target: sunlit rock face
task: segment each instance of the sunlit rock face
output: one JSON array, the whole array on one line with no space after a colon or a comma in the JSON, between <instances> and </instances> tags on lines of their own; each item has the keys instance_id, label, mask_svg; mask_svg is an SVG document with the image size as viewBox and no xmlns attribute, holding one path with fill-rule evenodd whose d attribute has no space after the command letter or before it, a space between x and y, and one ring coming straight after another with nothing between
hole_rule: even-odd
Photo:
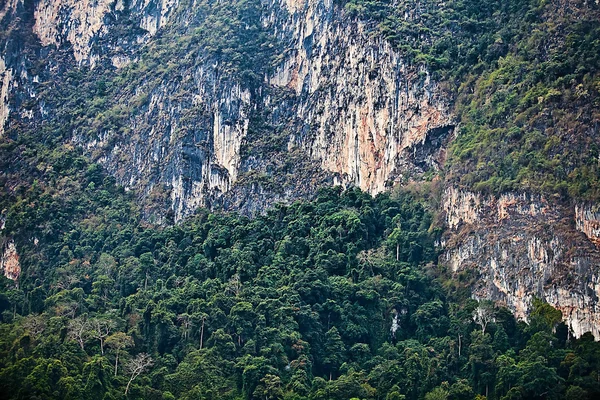
<instances>
[{"instance_id":1,"label":"sunlit rock face","mask_svg":"<svg viewBox=\"0 0 600 400\"><path fill-rule=\"evenodd\" d=\"M404 174L409 174L416 163L415 154L418 148L426 145L430 136L447 135L453 128L447 100L426 69L411 66L384 40L368 34L367 28L362 22L343 18L330 1L308 1L301 2L284 2L287 13L279 12L276 5L267 22L280 28L281 39L291 44L289 54L270 79L270 84L291 89L297 95L293 111L297 119L303 123L297 131L305 133L293 135L290 144L301 146L326 170L336 173L344 184L352 184L374 194L381 192ZM426 160L418 160L435 165L434 149Z\"/></svg>"},{"instance_id":2,"label":"sunlit rock face","mask_svg":"<svg viewBox=\"0 0 600 400\"><path fill-rule=\"evenodd\" d=\"M576 228L587 236L589 240L593 242L596 246L600 246L600 209L595 205L584 203L575 205L575 220Z\"/></svg>"},{"instance_id":3,"label":"sunlit rock face","mask_svg":"<svg viewBox=\"0 0 600 400\"><path fill-rule=\"evenodd\" d=\"M11 89L13 72L12 68L7 68L4 59L0 58L0 125L0 137L2 137L4 132L4 127L8 119L10 112L8 97Z\"/></svg>"},{"instance_id":4,"label":"sunlit rock face","mask_svg":"<svg viewBox=\"0 0 600 400\"><path fill-rule=\"evenodd\" d=\"M126 10L126 2L122 0L41 0L36 4L34 14L35 23L33 29L43 46L59 46L67 43L72 46L74 59L79 63L89 63L94 66L99 57L98 52L94 53L93 48L95 42L100 36L110 35L110 26L106 24L107 15L114 18L118 18L118 14ZM127 3L127 10L135 15L140 27L147 32L148 36L154 36L159 29L167 24L169 17L179 4L179 0L135 0Z\"/></svg>"},{"instance_id":5,"label":"sunlit rock face","mask_svg":"<svg viewBox=\"0 0 600 400\"><path fill-rule=\"evenodd\" d=\"M146 96L148 101L129 115L130 134L117 140L109 130L91 139L74 131L74 141L89 151L127 188L136 189L147 198L165 190L169 206L178 220L195 211L197 207L223 204L242 208L242 212L260 212L275 198L284 201L305 196L321 184L335 184L359 187L374 194L431 168L438 168L443 160L442 144L452 135L454 127L449 102L427 70L410 64L383 39L369 33L365 23L351 18L339 6L328 0L292 1L263 1L261 19L265 29L282 47L282 54L259 88L252 91L232 79L226 79L220 74L219 63L209 59L190 65L180 65L174 72L186 79L139 83L135 95ZM183 29L194 20L177 0L96 1L42 0L34 6L32 30L44 48L71 48L75 64L95 68L107 58L113 67L120 69L135 61L137 51L167 26ZM246 133L253 129L250 112L268 108L273 134L287 134L287 151L296 155L300 152L309 167L323 171L315 182L303 181L275 193L259 183L248 184L239 177L254 173L271 174L268 169L257 167L256 161L261 155L244 152L242 148L254 145ZM4 67L0 121L8 115L11 69ZM128 17L134 24L129 35L118 40L110 40L117 22ZM242 204L227 193L233 189L253 200ZM285 102L275 102L280 93L287 93ZM277 156L284 159L289 156L284 152Z\"/></svg>"},{"instance_id":6,"label":"sunlit rock face","mask_svg":"<svg viewBox=\"0 0 600 400\"><path fill-rule=\"evenodd\" d=\"M596 338L600 338L600 310L598 306L600 266L600 255L595 247L596 239L593 228L595 215L588 208L576 207L574 213L572 208L549 200L541 196L522 193L510 193L497 197L484 196L450 187L446 190L444 198L444 209L450 230L447 234L446 250L441 260L454 274L471 273L473 294L476 298L496 300L512 309L517 317L526 320L534 297L541 298L561 311L565 321L576 337L588 331L592 332ZM578 230L586 232L587 237Z\"/></svg>"},{"instance_id":7,"label":"sunlit rock face","mask_svg":"<svg viewBox=\"0 0 600 400\"><path fill-rule=\"evenodd\" d=\"M7 240L0 248L0 270L6 278L17 281L21 273L21 268L19 258L15 244L13 240Z\"/></svg>"}]
</instances>

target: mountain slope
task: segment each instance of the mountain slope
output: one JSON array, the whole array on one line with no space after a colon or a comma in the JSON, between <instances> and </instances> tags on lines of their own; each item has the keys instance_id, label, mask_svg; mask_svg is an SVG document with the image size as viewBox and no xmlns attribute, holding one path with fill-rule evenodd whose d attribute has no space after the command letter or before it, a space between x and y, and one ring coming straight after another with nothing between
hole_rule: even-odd
<instances>
[{"instance_id":1,"label":"mountain slope","mask_svg":"<svg viewBox=\"0 0 600 400\"><path fill-rule=\"evenodd\" d=\"M597 2L568 0L546 1L455 0L451 1L209 0L8 0L0 5L0 265L0 398L203 398L328 399L517 398L593 398L598 397L600 297L600 213L598 209L598 107L600 84L600 10Z\"/></svg>"},{"instance_id":2,"label":"mountain slope","mask_svg":"<svg viewBox=\"0 0 600 400\"><path fill-rule=\"evenodd\" d=\"M79 201L62 193L99 182L86 180L68 184L70 172L82 177L89 158L100 165L140 202L139 212L149 223L168 224L181 221L200 207L258 214L278 202L313 197L319 187L338 184L378 194L392 187L434 180L445 187L432 206L440 215L436 227L446 226L439 263L457 277L462 271L480 279L467 282L476 297L499 300L525 319L536 295L558 308L577 337L589 330L598 335L598 213L598 169L599 11L597 3L584 1L428 1L393 3L382 1L241 1L226 3L207 1L12 1L2 5L0 118L3 158L3 268L12 278L19 275L19 253L49 221L28 214L22 222L20 207L40 191L62 203Z\"/></svg>"}]
</instances>

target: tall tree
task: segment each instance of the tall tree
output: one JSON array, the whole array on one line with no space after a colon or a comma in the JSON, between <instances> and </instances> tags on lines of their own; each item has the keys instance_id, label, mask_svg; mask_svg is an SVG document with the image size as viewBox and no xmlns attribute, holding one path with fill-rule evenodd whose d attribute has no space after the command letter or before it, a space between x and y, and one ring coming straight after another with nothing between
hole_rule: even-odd
<instances>
[{"instance_id":1,"label":"tall tree","mask_svg":"<svg viewBox=\"0 0 600 400\"><path fill-rule=\"evenodd\" d=\"M86 341L89 336L89 332L90 326L89 322L86 316L81 316L76 318L69 321L68 328L68 336L73 340L77 341L80 346L83 351L84 347Z\"/></svg>"},{"instance_id":2,"label":"tall tree","mask_svg":"<svg viewBox=\"0 0 600 400\"><path fill-rule=\"evenodd\" d=\"M346 349L338 330L334 325L325 335L325 345L324 347L325 355L323 359L323 363L329 371L329 380L332 380L333 373L337 371L345 358Z\"/></svg>"},{"instance_id":3,"label":"tall tree","mask_svg":"<svg viewBox=\"0 0 600 400\"><path fill-rule=\"evenodd\" d=\"M129 391L130 386L134 379L146 371L152 366L154 362L152 358L148 354L144 353L140 353L126 364L126 368L130 375L130 378L127 384L125 391L125 395L127 395Z\"/></svg>"},{"instance_id":4,"label":"tall tree","mask_svg":"<svg viewBox=\"0 0 600 400\"><path fill-rule=\"evenodd\" d=\"M115 362L114 375L117 376L118 367L120 352L128 347L132 347L134 343L132 337L127 335L122 332L117 332L107 337L105 342L107 347L114 350L115 354Z\"/></svg>"}]
</instances>

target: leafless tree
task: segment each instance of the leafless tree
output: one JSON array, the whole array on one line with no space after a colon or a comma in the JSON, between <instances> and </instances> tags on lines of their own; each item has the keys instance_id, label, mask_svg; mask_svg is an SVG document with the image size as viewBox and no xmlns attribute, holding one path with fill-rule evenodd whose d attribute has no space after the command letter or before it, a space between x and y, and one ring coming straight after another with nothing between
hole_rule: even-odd
<instances>
[{"instance_id":1,"label":"leafless tree","mask_svg":"<svg viewBox=\"0 0 600 400\"><path fill-rule=\"evenodd\" d=\"M69 338L78 342L82 350L84 350L85 341L89 333L88 329L90 325L85 316L82 316L71 320L68 325L68 334Z\"/></svg>"},{"instance_id":2,"label":"leafless tree","mask_svg":"<svg viewBox=\"0 0 600 400\"><path fill-rule=\"evenodd\" d=\"M153 360L147 353L141 353L129 361L126 365L127 371L131 374L125 391L125 395L127 395L131 384L134 379L144 372L153 365Z\"/></svg>"},{"instance_id":3,"label":"leafless tree","mask_svg":"<svg viewBox=\"0 0 600 400\"><path fill-rule=\"evenodd\" d=\"M495 312L493 304L490 302L485 301L480 303L478 307L474 310L473 315L473 319L476 323L482 327L482 331L484 335L488 324L495 321Z\"/></svg>"},{"instance_id":4,"label":"leafless tree","mask_svg":"<svg viewBox=\"0 0 600 400\"><path fill-rule=\"evenodd\" d=\"M104 355L104 344L105 340L110 334L113 329L114 329L115 325L114 321L106 319L94 319L90 321L91 329L91 335L100 341L101 350L101 354Z\"/></svg>"}]
</instances>

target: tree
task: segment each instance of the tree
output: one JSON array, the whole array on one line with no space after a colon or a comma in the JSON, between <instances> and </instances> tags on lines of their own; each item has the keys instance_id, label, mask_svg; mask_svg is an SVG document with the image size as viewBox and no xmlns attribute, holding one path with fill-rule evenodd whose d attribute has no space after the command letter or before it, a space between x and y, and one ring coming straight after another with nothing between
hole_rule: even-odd
<instances>
[{"instance_id":1,"label":"tree","mask_svg":"<svg viewBox=\"0 0 600 400\"><path fill-rule=\"evenodd\" d=\"M562 312L556 309L549 304L542 300L534 297L532 304L532 310L530 314L530 326L534 332L541 330L545 330L549 332L554 332L556 327L562 321Z\"/></svg>"},{"instance_id":2,"label":"tree","mask_svg":"<svg viewBox=\"0 0 600 400\"><path fill-rule=\"evenodd\" d=\"M240 294L242 289L242 283L239 274L234 274L228 282L225 291L232 294L236 297L239 297Z\"/></svg>"},{"instance_id":3,"label":"tree","mask_svg":"<svg viewBox=\"0 0 600 400\"><path fill-rule=\"evenodd\" d=\"M181 325L182 331L182 335L184 340L187 341L192 323L190 315L186 313L185 313L178 315L177 320Z\"/></svg>"},{"instance_id":4,"label":"tree","mask_svg":"<svg viewBox=\"0 0 600 400\"><path fill-rule=\"evenodd\" d=\"M259 398L266 400L273 400L282 399L284 394L282 389L281 380L278 376L270 374L266 374L264 378L260 379L260 383L254 391L254 395Z\"/></svg>"},{"instance_id":5,"label":"tree","mask_svg":"<svg viewBox=\"0 0 600 400\"><path fill-rule=\"evenodd\" d=\"M238 346L242 346L243 341L252 333L253 325L257 317L255 311L254 313L252 304L248 302L238 302L231 309L229 317L232 326L235 330L238 337Z\"/></svg>"},{"instance_id":6,"label":"tree","mask_svg":"<svg viewBox=\"0 0 600 400\"><path fill-rule=\"evenodd\" d=\"M90 360L83 365L82 374L85 384L81 398L92 399L102 399L109 390L112 385L111 372L111 366L107 359L99 355L94 355Z\"/></svg>"},{"instance_id":7,"label":"tree","mask_svg":"<svg viewBox=\"0 0 600 400\"><path fill-rule=\"evenodd\" d=\"M325 334L325 346L324 350L326 355L323 360L324 365L329 369L329 379L332 379L333 372L337 371L344 359L346 348L336 327L334 326Z\"/></svg>"},{"instance_id":8,"label":"tree","mask_svg":"<svg viewBox=\"0 0 600 400\"><path fill-rule=\"evenodd\" d=\"M501 325L497 327L495 334L494 332L493 345L494 349L500 354L504 354L510 347L507 333Z\"/></svg>"},{"instance_id":9,"label":"tree","mask_svg":"<svg viewBox=\"0 0 600 400\"><path fill-rule=\"evenodd\" d=\"M489 387L495 374L494 354L490 335L479 331L473 331L471 334L471 344L469 348L470 355L469 358L469 364L471 371L472 381L475 388L481 390L485 387L485 394L488 398Z\"/></svg>"},{"instance_id":10,"label":"tree","mask_svg":"<svg viewBox=\"0 0 600 400\"><path fill-rule=\"evenodd\" d=\"M584 400L588 398L588 394L585 390L578 386L572 386L567 389L565 396L565 400Z\"/></svg>"},{"instance_id":11,"label":"tree","mask_svg":"<svg viewBox=\"0 0 600 400\"><path fill-rule=\"evenodd\" d=\"M126 365L126 369L131 375L125 390L125 395L128 394L131 383L135 379L153 365L153 360L148 354L144 353L140 353L134 358L129 361Z\"/></svg>"},{"instance_id":12,"label":"tree","mask_svg":"<svg viewBox=\"0 0 600 400\"><path fill-rule=\"evenodd\" d=\"M129 336L122 332L117 332L107 337L105 342L107 347L112 348L115 352L115 364L114 375L117 376L119 357L120 351L125 349L125 348L133 346L133 339Z\"/></svg>"},{"instance_id":13,"label":"tree","mask_svg":"<svg viewBox=\"0 0 600 400\"><path fill-rule=\"evenodd\" d=\"M205 325L206 317L205 315L202 315L201 319L200 338L200 349L204 348L203 347L204 329Z\"/></svg>"},{"instance_id":14,"label":"tree","mask_svg":"<svg viewBox=\"0 0 600 400\"><path fill-rule=\"evenodd\" d=\"M448 399L448 395L449 395L448 391L441 387L437 387L430 392L425 395L425 400L444 400Z\"/></svg>"},{"instance_id":15,"label":"tree","mask_svg":"<svg viewBox=\"0 0 600 400\"><path fill-rule=\"evenodd\" d=\"M150 270L152 269L155 263L154 257L153 257L152 253L148 252L141 254L139 258L141 272L144 274L144 290L147 290L149 275Z\"/></svg>"},{"instance_id":16,"label":"tree","mask_svg":"<svg viewBox=\"0 0 600 400\"><path fill-rule=\"evenodd\" d=\"M484 334L489 323L494 322L495 320L495 311L493 303L489 301L482 301L479 305L473 312L473 319L476 324L480 325Z\"/></svg>"},{"instance_id":17,"label":"tree","mask_svg":"<svg viewBox=\"0 0 600 400\"><path fill-rule=\"evenodd\" d=\"M417 327L417 336L422 339L426 339L430 337L439 335L444 332L448 322L448 318L444 314L443 303L439 300L435 300L423 304L414 312L411 318Z\"/></svg>"},{"instance_id":18,"label":"tree","mask_svg":"<svg viewBox=\"0 0 600 400\"><path fill-rule=\"evenodd\" d=\"M93 319L88 322L91 327L90 335L100 341L101 353L104 356L104 349L105 339L109 336L115 325L114 321L107 319Z\"/></svg>"},{"instance_id":19,"label":"tree","mask_svg":"<svg viewBox=\"0 0 600 400\"><path fill-rule=\"evenodd\" d=\"M23 323L23 326L32 338L36 339L46 328L46 322L42 316L28 316Z\"/></svg>"},{"instance_id":20,"label":"tree","mask_svg":"<svg viewBox=\"0 0 600 400\"><path fill-rule=\"evenodd\" d=\"M361 372L350 371L348 374L341 375L338 379L327 382L323 390L315 392L315 400L336 400L359 399L373 399L375 396L375 389L369 385L365 375Z\"/></svg>"},{"instance_id":21,"label":"tree","mask_svg":"<svg viewBox=\"0 0 600 400\"><path fill-rule=\"evenodd\" d=\"M388 242L390 247L395 247L395 258L398 262L400 258L400 246L403 239L403 233L401 227L400 216L395 217L397 225L393 230L388 237Z\"/></svg>"},{"instance_id":22,"label":"tree","mask_svg":"<svg viewBox=\"0 0 600 400\"><path fill-rule=\"evenodd\" d=\"M87 338L89 334L89 329L90 325L85 316L81 316L74 319L69 322L68 327L68 334L69 338L78 342L82 350L84 350L84 345Z\"/></svg>"},{"instance_id":23,"label":"tree","mask_svg":"<svg viewBox=\"0 0 600 400\"><path fill-rule=\"evenodd\" d=\"M461 379L456 382L450 386L448 394L448 399L453 400L472 399L474 398L474 394L473 390L466 379Z\"/></svg>"},{"instance_id":24,"label":"tree","mask_svg":"<svg viewBox=\"0 0 600 400\"><path fill-rule=\"evenodd\" d=\"M100 300L100 304L105 307L111 297L115 285L115 281L110 277L106 275L99 275L95 280L92 285L92 293Z\"/></svg>"}]
</instances>

